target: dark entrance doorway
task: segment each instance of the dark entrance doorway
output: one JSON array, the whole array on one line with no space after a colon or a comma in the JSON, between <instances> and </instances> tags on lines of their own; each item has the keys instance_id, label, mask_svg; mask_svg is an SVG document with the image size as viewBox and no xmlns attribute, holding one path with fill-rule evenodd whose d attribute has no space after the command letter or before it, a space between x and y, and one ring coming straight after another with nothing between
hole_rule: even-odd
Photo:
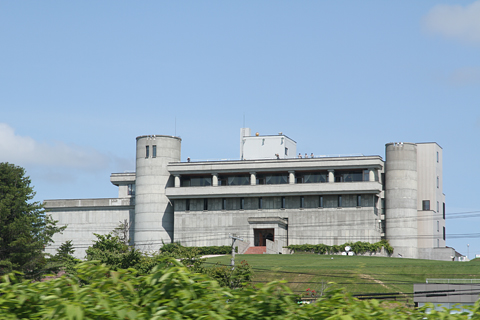
<instances>
[{"instance_id":1,"label":"dark entrance doorway","mask_svg":"<svg viewBox=\"0 0 480 320\"><path fill-rule=\"evenodd\" d=\"M266 246L266 241L267 239L273 241L274 241L274 231L273 227L268 229L254 229L254 246Z\"/></svg>"}]
</instances>

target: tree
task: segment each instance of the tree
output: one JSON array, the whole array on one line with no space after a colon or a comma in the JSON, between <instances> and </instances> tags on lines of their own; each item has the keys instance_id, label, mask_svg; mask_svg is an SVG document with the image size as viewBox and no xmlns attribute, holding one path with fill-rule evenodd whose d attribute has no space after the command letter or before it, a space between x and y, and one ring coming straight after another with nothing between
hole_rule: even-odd
<instances>
[{"instance_id":1,"label":"tree","mask_svg":"<svg viewBox=\"0 0 480 320\"><path fill-rule=\"evenodd\" d=\"M58 249L56 254L48 259L46 265L45 270L51 273L57 274L62 271L68 274L73 274L75 271L75 265L81 261L73 256L73 254L75 251L73 247L72 240L68 240L60 245Z\"/></svg>"},{"instance_id":2,"label":"tree","mask_svg":"<svg viewBox=\"0 0 480 320\"><path fill-rule=\"evenodd\" d=\"M44 248L52 242L52 236L57 233L63 231L65 227L57 227L55 222L46 212L41 203L32 201L35 195L30 178L26 176L24 168L8 163L0 163L0 275L15 270L23 272L26 277L38 279L41 275L46 262Z\"/></svg>"},{"instance_id":3,"label":"tree","mask_svg":"<svg viewBox=\"0 0 480 320\"><path fill-rule=\"evenodd\" d=\"M97 238L93 245L86 250L86 257L88 261L96 260L109 266L114 270L121 268L125 269L133 267L134 268L142 261L143 257L142 253L138 250L130 247L126 244L117 236L112 233L104 235L93 233Z\"/></svg>"}]
</instances>

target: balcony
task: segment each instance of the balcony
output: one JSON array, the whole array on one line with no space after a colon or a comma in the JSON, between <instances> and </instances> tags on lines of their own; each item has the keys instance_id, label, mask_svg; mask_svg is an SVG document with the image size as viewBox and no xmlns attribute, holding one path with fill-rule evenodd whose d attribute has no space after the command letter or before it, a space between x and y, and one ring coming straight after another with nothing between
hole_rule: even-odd
<instances>
[{"instance_id":1,"label":"balcony","mask_svg":"<svg viewBox=\"0 0 480 320\"><path fill-rule=\"evenodd\" d=\"M331 194L379 194L382 190L382 185L377 181L363 181L359 182L346 182L324 183L302 183L298 184L258 185L224 186L181 187L170 187L166 189L166 196L171 199L200 198L242 197L290 196L301 195L311 195L320 194L324 195Z\"/></svg>"}]
</instances>

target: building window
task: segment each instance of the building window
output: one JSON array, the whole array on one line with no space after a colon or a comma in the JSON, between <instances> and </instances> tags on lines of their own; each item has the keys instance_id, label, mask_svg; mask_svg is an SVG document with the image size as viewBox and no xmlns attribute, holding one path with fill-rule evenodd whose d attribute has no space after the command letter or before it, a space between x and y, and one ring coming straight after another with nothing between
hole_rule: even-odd
<instances>
[{"instance_id":1,"label":"building window","mask_svg":"<svg viewBox=\"0 0 480 320\"><path fill-rule=\"evenodd\" d=\"M323 196L319 196L319 207L322 208L324 207L323 198Z\"/></svg>"},{"instance_id":2,"label":"building window","mask_svg":"<svg viewBox=\"0 0 480 320\"><path fill-rule=\"evenodd\" d=\"M128 187L128 195L135 195L135 184L129 184Z\"/></svg>"},{"instance_id":3,"label":"building window","mask_svg":"<svg viewBox=\"0 0 480 320\"><path fill-rule=\"evenodd\" d=\"M437 175L437 188L439 188L439 178Z\"/></svg>"},{"instance_id":4,"label":"building window","mask_svg":"<svg viewBox=\"0 0 480 320\"><path fill-rule=\"evenodd\" d=\"M259 198L258 199L258 209L262 209L263 207L263 198L261 197Z\"/></svg>"},{"instance_id":5,"label":"building window","mask_svg":"<svg viewBox=\"0 0 480 320\"><path fill-rule=\"evenodd\" d=\"M156 158L157 154L157 147L158 146L154 145L152 147L152 158Z\"/></svg>"},{"instance_id":6,"label":"building window","mask_svg":"<svg viewBox=\"0 0 480 320\"><path fill-rule=\"evenodd\" d=\"M425 211L429 211L430 209L430 200L423 200L422 203L422 210Z\"/></svg>"},{"instance_id":7,"label":"building window","mask_svg":"<svg viewBox=\"0 0 480 320\"><path fill-rule=\"evenodd\" d=\"M262 139L262 147L264 145L265 141L265 139Z\"/></svg>"},{"instance_id":8,"label":"building window","mask_svg":"<svg viewBox=\"0 0 480 320\"><path fill-rule=\"evenodd\" d=\"M444 226L443 228L443 239L445 242L446 238L446 230Z\"/></svg>"},{"instance_id":9,"label":"building window","mask_svg":"<svg viewBox=\"0 0 480 320\"><path fill-rule=\"evenodd\" d=\"M240 209L243 210L245 205L245 201L244 198L240 198Z\"/></svg>"},{"instance_id":10,"label":"building window","mask_svg":"<svg viewBox=\"0 0 480 320\"><path fill-rule=\"evenodd\" d=\"M363 170L363 181L369 181L369 170Z\"/></svg>"},{"instance_id":11,"label":"building window","mask_svg":"<svg viewBox=\"0 0 480 320\"><path fill-rule=\"evenodd\" d=\"M288 156L288 149L289 148L285 147L285 156Z\"/></svg>"},{"instance_id":12,"label":"building window","mask_svg":"<svg viewBox=\"0 0 480 320\"><path fill-rule=\"evenodd\" d=\"M185 211L190 211L190 199L186 199L186 204Z\"/></svg>"},{"instance_id":13,"label":"building window","mask_svg":"<svg viewBox=\"0 0 480 320\"><path fill-rule=\"evenodd\" d=\"M285 209L286 201L284 196L282 196L281 199L281 208L284 209Z\"/></svg>"},{"instance_id":14,"label":"building window","mask_svg":"<svg viewBox=\"0 0 480 320\"><path fill-rule=\"evenodd\" d=\"M145 158L149 158L149 146L146 146L146 147L145 151L146 149Z\"/></svg>"},{"instance_id":15,"label":"building window","mask_svg":"<svg viewBox=\"0 0 480 320\"><path fill-rule=\"evenodd\" d=\"M300 208L304 208L304 203L305 205L304 200L304 196L301 196L300 199Z\"/></svg>"},{"instance_id":16,"label":"building window","mask_svg":"<svg viewBox=\"0 0 480 320\"><path fill-rule=\"evenodd\" d=\"M437 150L436 155L437 159L437 163L439 163L439 153Z\"/></svg>"},{"instance_id":17,"label":"building window","mask_svg":"<svg viewBox=\"0 0 480 320\"><path fill-rule=\"evenodd\" d=\"M439 232L439 221L437 221L437 232Z\"/></svg>"},{"instance_id":18,"label":"building window","mask_svg":"<svg viewBox=\"0 0 480 320\"><path fill-rule=\"evenodd\" d=\"M361 207L362 206L361 203L361 195L357 195L357 207Z\"/></svg>"},{"instance_id":19,"label":"building window","mask_svg":"<svg viewBox=\"0 0 480 320\"><path fill-rule=\"evenodd\" d=\"M444 202L443 204L443 219L445 220L446 209L445 204Z\"/></svg>"},{"instance_id":20,"label":"building window","mask_svg":"<svg viewBox=\"0 0 480 320\"><path fill-rule=\"evenodd\" d=\"M385 212L385 198L381 198L381 214L383 214L384 216Z\"/></svg>"},{"instance_id":21,"label":"building window","mask_svg":"<svg viewBox=\"0 0 480 320\"><path fill-rule=\"evenodd\" d=\"M222 201L222 210L226 210L226 198L223 198Z\"/></svg>"},{"instance_id":22,"label":"building window","mask_svg":"<svg viewBox=\"0 0 480 320\"><path fill-rule=\"evenodd\" d=\"M437 247L439 247L439 239L437 237Z\"/></svg>"},{"instance_id":23,"label":"building window","mask_svg":"<svg viewBox=\"0 0 480 320\"><path fill-rule=\"evenodd\" d=\"M338 207L342 207L342 197L340 194L338 197Z\"/></svg>"},{"instance_id":24,"label":"building window","mask_svg":"<svg viewBox=\"0 0 480 320\"><path fill-rule=\"evenodd\" d=\"M203 210L208 210L208 199L204 199L204 206Z\"/></svg>"},{"instance_id":25,"label":"building window","mask_svg":"<svg viewBox=\"0 0 480 320\"><path fill-rule=\"evenodd\" d=\"M441 212L438 210L440 210L439 207L439 201L437 201L437 208L436 206L437 210L437 213Z\"/></svg>"}]
</instances>

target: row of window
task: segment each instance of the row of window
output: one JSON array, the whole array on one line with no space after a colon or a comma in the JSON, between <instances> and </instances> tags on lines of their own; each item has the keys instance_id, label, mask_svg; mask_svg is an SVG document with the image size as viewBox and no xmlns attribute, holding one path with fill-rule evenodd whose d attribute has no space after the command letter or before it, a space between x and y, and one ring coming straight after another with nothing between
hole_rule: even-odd
<instances>
[{"instance_id":1,"label":"row of window","mask_svg":"<svg viewBox=\"0 0 480 320\"><path fill-rule=\"evenodd\" d=\"M203 210L242 210L247 209L246 204L246 198L248 201L248 209L274 209L307 208L322 208L327 207L332 208L351 207L374 206L374 197L370 195L363 197L360 195L353 195L345 196L339 195L337 196L328 196L328 204L324 196L316 196L282 197L234 198L210 199L206 198L202 200L198 199L194 200L186 199L184 208L180 208L176 207L175 210L190 211L191 209L195 211L202 210L202 207L199 207L199 201L203 201ZM192 209L192 201L195 201L195 205ZM215 207L211 208L211 203L215 203ZM218 206L218 200L220 200L221 206ZM174 203L178 205L178 200Z\"/></svg>"},{"instance_id":2,"label":"row of window","mask_svg":"<svg viewBox=\"0 0 480 320\"><path fill-rule=\"evenodd\" d=\"M152 158L156 158L157 156L157 147L156 145L152 145ZM147 145L145 151L145 158L149 158L150 154L150 146Z\"/></svg>"},{"instance_id":3,"label":"row of window","mask_svg":"<svg viewBox=\"0 0 480 320\"><path fill-rule=\"evenodd\" d=\"M334 171L334 182L354 182L369 181L369 174L368 170L358 171ZM269 174L260 174L256 174L256 185L283 184L289 184L289 173ZM218 186L226 186L251 185L250 174L245 174L243 175L218 175ZM328 172L310 172L306 173L295 173L295 183L322 183L329 182L328 176ZM182 176L180 182L181 187L200 186L212 186L212 175L206 175L204 176Z\"/></svg>"}]
</instances>

